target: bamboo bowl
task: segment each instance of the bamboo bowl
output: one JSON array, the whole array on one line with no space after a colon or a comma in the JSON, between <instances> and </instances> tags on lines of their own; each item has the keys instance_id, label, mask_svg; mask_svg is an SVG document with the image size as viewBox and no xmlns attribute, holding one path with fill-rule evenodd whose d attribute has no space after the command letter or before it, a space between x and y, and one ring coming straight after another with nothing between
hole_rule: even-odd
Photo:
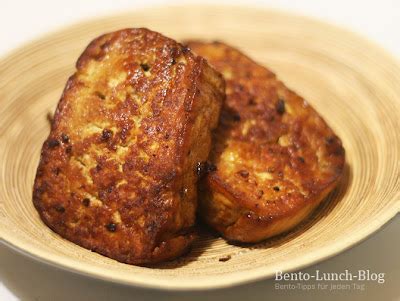
<instances>
[{"instance_id":1,"label":"bamboo bowl","mask_svg":"<svg viewBox=\"0 0 400 301\"><path fill-rule=\"evenodd\" d=\"M15 51L0 61L0 237L3 242L28 255L56 266L83 274L125 284L170 289L206 289L227 286L273 276L277 270L295 270L330 257L352 246L377 230L399 212L400 204L400 122L400 65L378 47L352 33L317 21L280 12L250 8L218 6L185 6L154 8L90 21L50 34ZM84 249L59 237L42 223L31 202L32 187L41 146L49 131L46 115L53 112L69 75L73 73L75 61L89 41L100 34L125 27L147 27L179 40L189 38L220 39L238 47L258 61L271 68L290 87L306 98L320 113L342 139L346 150L347 160L344 176L337 189L333 191L312 217L289 233L250 247L233 246L206 232L195 244L192 251L186 256L151 269L123 264Z\"/></svg>"}]
</instances>

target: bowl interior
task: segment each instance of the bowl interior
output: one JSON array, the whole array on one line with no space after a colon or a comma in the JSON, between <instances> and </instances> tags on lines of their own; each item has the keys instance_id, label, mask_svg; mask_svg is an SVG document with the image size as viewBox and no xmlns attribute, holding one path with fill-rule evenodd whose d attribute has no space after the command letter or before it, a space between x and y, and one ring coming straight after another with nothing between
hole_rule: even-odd
<instances>
[{"instance_id":1,"label":"bowl interior","mask_svg":"<svg viewBox=\"0 0 400 301\"><path fill-rule=\"evenodd\" d=\"M351 246L375 231L399 211L399 202L400 122L400 65L377 47L357 36L344 30L309 19L280 12L249 8L217 6L177 7L154 8L91 21L70 27L42 38L12 53L0 62L0 236L3 241L32 256L61 267L103 279L135 285L180 289L222 287L274 275L276 270L291 270L300 268L333 255ZM346 152L346 166L344 175L339 185L308 220L289 233L249 247L231 245L206 230L188 255L154 268L136 267L120 263L84 249L62 239L43 224L33 206L31 199L33 182L42 144L49 132L48 114L53 113L67 79L74 71L74 63L87 44L99 34L125 27L147 27L179 40L193 38L222 40L238 47L257 61L272 69L286 84L308 100L320 113L342 139Z\"/></svg>"}]
</instances>

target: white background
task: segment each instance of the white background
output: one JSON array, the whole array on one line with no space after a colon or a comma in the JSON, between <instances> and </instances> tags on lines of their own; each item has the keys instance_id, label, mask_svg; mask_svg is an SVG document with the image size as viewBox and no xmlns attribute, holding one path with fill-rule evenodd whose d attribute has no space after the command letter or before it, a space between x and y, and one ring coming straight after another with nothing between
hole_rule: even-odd
<instances>
[{"instance_id":1,"label":"white background","mask_svg":"<svg viewBox=\"0 0 400 301\"><path fill-rule=\"evenodd\" d=\"M291 290L279 291L274 288L276 281L268 280L229 289L198 293L191 292L175 293L131 288L107 283L83 277L49 267L18 254L0 244L0 301L19 300L158 300L244 300L338 300L400 300L400 215L372 237L348 251L322 263L304 270L312 274L318 269L325 272L341 272L347 269L354 273L360 269L369 269L373 272L386 272L386 282L381 285L365 281L365 291L311 291ZM118 0L66 0L62 1L50 0L0 0L0 57L16 47L47 32L90 17L109 14L154 4L162 4L166 5L179 2L155 0L150 1ZM316 17L348 28L361 34L378 43L400 59L400 1L381 0L377 1L327 0L260 0L258 1L219 1L219 3L254 5L278 8ZM218 1L206 1L215 4Z\"/></svg>"}]
</instances>

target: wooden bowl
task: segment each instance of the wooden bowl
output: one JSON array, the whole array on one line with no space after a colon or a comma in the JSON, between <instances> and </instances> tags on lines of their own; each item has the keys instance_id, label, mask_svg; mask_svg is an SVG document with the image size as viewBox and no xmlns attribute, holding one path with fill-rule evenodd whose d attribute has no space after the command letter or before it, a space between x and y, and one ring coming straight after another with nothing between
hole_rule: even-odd
<instances>
[{"instance_id":1,"label":"wooden bowl","mask_svg":"<svg viewBox=\"0 0 400 301\"><path fill-rule=\"evenodd\" d=\"M277 270L296 270L330 257L352 246L377 230L400 210L400 188L400 68L399 63L378 47L352 33L314 20L279 12L252 8L217 6L185 6L155 8L99 19L76 25L48 35L17 50L1 60L0 67L0 239L15 249L40 260L72 271L111 281L133 285L171 289L205 289L228 286L273 276ZM223 240L205 231L188 255L155 268L146 268L126 265L89 251L59 237L42 223L32 204L32 188L41 146L49 131L48 114L53 112L67 79L74 71L74 63L87 44L98 35L125 27L147 27L179 40L189 38L220 39L238 47L255 59L269 67L294 90L305 97L322 115L342 139L346 150L347 162L343 180L311 218L289 233L249 247L229 245Z\"/></svg>"}]
</instances>

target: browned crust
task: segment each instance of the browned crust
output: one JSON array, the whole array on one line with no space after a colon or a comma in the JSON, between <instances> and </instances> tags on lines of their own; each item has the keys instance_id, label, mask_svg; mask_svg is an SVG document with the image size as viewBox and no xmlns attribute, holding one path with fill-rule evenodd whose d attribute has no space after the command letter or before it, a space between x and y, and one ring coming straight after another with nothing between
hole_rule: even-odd
<instances>
[{"instance_id":1,"label":"browned crust","mask_svg":"<svg viewBox=\"0 0 400 301\"><path fill-rule=\"evenodd\" d=\"M243 242L256 242L289 230L307 217L313 210L336 185L342 173L345 160L344 150L341 141L312 107L302 98L283 85L271 71L259 65L238 50L220 42L209 43L193 41L186 44L197 54L207 59L209 63L225 76L227 98L221 113L221 121L214 138L215 144L210 158L218 170L209 174L202 188L203 192L200 203L200 214L204 220L216 229L229 240Z\"/></svg>"},{"instance_id":2,"label":"browned crust","mask_svg":"<svg viewBox=\"0 0 400 301\"><path fill-rule=\"evenodd\" d=\"M53 230L69 240L91 250L123 262L134 264L148 264L172 259L186 252L195 237L193 230L196 206L196 176L194 170L197 161L206 160L210 147L211 130L216 126L222 101L224 97L224 82L221 75L208 66L204 59L195 56L186 48L176 42L148 29L126 29L100 36L90 43L76 64L77 71L68 81L56 111L49 136L43 145L40 161L34 185L33 202L43 221ZM200 143L204 144L202 148L196 147Z\"/></svg>"}]
</instances>

